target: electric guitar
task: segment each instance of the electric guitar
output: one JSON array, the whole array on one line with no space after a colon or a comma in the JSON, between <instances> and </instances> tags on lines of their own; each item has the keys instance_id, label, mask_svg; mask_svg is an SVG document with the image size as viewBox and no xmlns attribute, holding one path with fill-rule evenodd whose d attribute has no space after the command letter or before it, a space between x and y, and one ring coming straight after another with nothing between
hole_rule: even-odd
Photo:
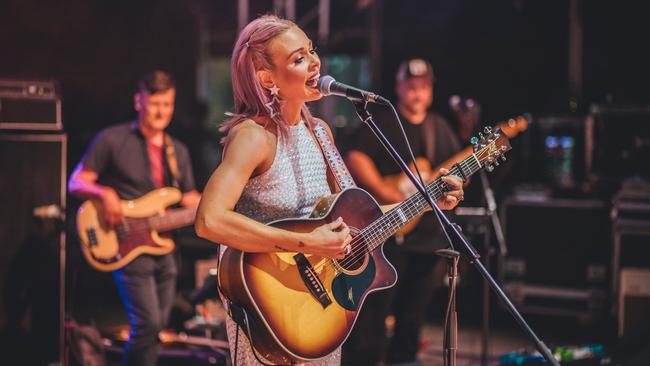
<instances>
[{"instance_id":1,"label":"electric guitar","mask_svg":"<svg viewBox=\"0 0 650 366\"><path fill-rule=\"evenodd\" d=\"M227 351L229 348L228 342L223 340L189 335L185 333L179 333L172 330L164 329L159 332L158 337L161 343L165 344L174 343L187 345L208 347L214 349Z\"/></svg>"},{"instance_id":2,"label":"electric guitar","mask_svg":"<svg viewBox=\"0 0 650 366\"><path fill-rule=\"evenodd\" d=\"M401 227L427 210L426 200L416 193L384 214L372 195L359 188L350 188L321 200L316 205L309 219L285 219L273 222L268 225L296 232L310 232L320 226L342 217L351 230L353 238L350 253L338 260L294 252L250 253L227 247L221 259L218 274L219 287L229 302L229 309L235 320L244 314L245 322L240 322L254 349L267 360L277 364L301 363L324 357L337 349L349 335L366 296L370 293L393 286L398 278L395 269L385 258L382 247L383 243ZM489 171L510 147L508 139L498 129L475 144L475 152L451 168L450 174L467 178L485 166ZM440 198L451 188L439 177L425 188L434 199ZM283 247L282 243L269 243L269 245Z\"/></svg>"},{"instance_id":3,"label":"electric guitar","mask_svg":"<svg viewBox=\"0 0 650 366\"><path fill-rule=\"evenodd\" d=\"M415 164L425 180L436 178L440 168L450 169L453 164L466 158L473 153L473 146L468 146L451 157L433 169L427 159L422 157L416 157ZM383 183L409 195L415 193L416 189L412 184L404 172L386 176L382 178ZM525 131L528 127L528 122L522 115L515 119L511 119L496 126L510 139L514 138L521 132ZM405 235L414 230L420 220L420 216L402 227L396 233ZM413 164L410 164L411 171L415 172Z\"/></svg>"},{"instance_id":4,"label":"electric guitar","mask_svg":"<svg viewBox=\"0 0 650 366\"><path fill-rule=\"evenodd\" d=\"M94 200L85 201L78 210L76 224L83 254L90 265L100 271L111 271L121 268L142 254L163 255L173 251L175 244L171 238L162 236L159 233L168 231L193 224L196 214L196 209L166 209L166 207L180 202L182 194L177 188L166 187L154 190L135 200L126 200L121 202L124 217L123 221L112 228L108 226L101 214L101 204Z\"/></svg>"}]
</instances>

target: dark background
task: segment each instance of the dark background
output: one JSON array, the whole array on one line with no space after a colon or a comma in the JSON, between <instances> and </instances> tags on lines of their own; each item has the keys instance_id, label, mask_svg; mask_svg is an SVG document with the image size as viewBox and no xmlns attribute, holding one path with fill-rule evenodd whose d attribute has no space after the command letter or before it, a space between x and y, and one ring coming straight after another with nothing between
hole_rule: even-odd
<instances>
[{"instance_id":1,"label":"dark background","mask_svg":"<svg viewBox=\"0 0 650 366\"><path fill-rule=\"evenodd\" d=\"M458 94L479 100L483 108L482 119L486 125L524 113L531 117L531 133L514 142L512 157L516 165L497 169L496 196L504 197L516 183L545 183L542 172L544 134L556 133L549 126L534 128L539 117L556 115L582 122L592 105L641 106L650 104L647 40L650 35L647 6L641 1L584 0L579 2L583 28L582 89L571 93L568 78L569 0L465 0L377 1L380 27L371 31L371 8L363 5L369 1L332 0L331 7L330 38L318 51L323 57L331 54L368 57L370 50L369 31L379 32L381 41L378 68L369 71L375 83L369 87L394 100L394 71L401 60L419 56L432 62L436 76L434 107L445 112L449 95ZM194 0L66 0L0 0L0 79L56 79L63 99L63 125L68 137L68 175L98 129L135 117L131 102L135 84L144 73L158 67L170 71L177 80L176 112L170 130L190 147L199 190L203 187L219 157L217 125L207 118L208 103L200 99L201 33L209 29L208 58L228 58L237 34L237 1ZM66 309L79 317L98 309L84 308L84 301L93 296L95 303L120 306L109 275L90 270L80 257L72 234L68 237L68 263L68 294L74 307ZM180 287L192 287L192 260L214 254L214 248L190 241L182 250L185 264L181 269ZM609 202L615 187L606 192L580 192L571 197L605 200L604 216L609 212ZM272 9L273 1L250 0L251 19ZM525 237L545 228L525 219L515 236ZM298 19L318 4L316 0L296 1ZM557 234L556 246L559 253L570 238L580 238L579 232L568 235ZM573 134L581 148L583 131L564 126L561 134ZM301 25L315 41L318 22L313 20ZM602 247L606 249L598 259L608 265L609 235ZM337 141L345 148L347 129L341 127ZM70 218L79 202L68 199L68 213ZM581 219L577 225L586 231L592 223ZM480 299L470 296L470 309ZM623 174L616 173L615 185L619 184ZM646 115L638 124L648 126ZM623 130L635 133L634 129L621 125ZM562 230L577 226L567 224ZM544 319L533 325L544 325Z\"/></svg>"},{"instance_id":2,"label":"dark background","mask_svg":"<svg viewBox=\"0 0 650 366\"><path fill-rule=\"evenodd\" d=\"M452 1L431 0L427 1L381 1L381 68L376 89L393 98L394 70L401 59L417 56L431 60L436 72L436 107L444 108L448 96L457 93L474 97L482 103L484 121L500 120L522 112L545 113L569 113L569 97L578 98L577 113L585 113L590 103L643 104L650 98L648 92L650 55L644 48L650 28L642 2L613 2L597 0L582 2L584 46L583 59L583 94L570 96L567 78L568 43L568 1L499 0L495 1L464 0ZM64 127L70 138L69 162L76 162L90 139L99 128L134 116L131 96L135 82L145 72L158 66L173 72L178 81L177 110L172 128L188 139L204 130L202 104L197 100L198 14L207 14L211 27L218 38L211 41L211 56L229 56L236 34L236 1L101 1L71 0L65 1L5 0L0 3L0 78L50 78L59 81L63 97ZM368 40L357 30L369 27L369 10L358 6L354 1L331 1L331 36L325 52L364 55L369 51ZM272 1L251 1L251 16L269 11L272 7ZM297 16L316 5L316 1L297 1ZM316 21L304 26L316 40Z\"/></svg>"}]
</instances>

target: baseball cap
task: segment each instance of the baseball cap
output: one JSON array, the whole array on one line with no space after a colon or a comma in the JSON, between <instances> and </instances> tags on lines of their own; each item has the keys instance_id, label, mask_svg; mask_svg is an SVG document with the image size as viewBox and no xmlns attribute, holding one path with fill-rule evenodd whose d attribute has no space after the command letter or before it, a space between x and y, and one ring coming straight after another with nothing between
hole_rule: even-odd
<instances>
[{"instance_id":1,"label":"baseball cap","mask_svg":"<svg viewBox=\"0 0 650 366\"><path fill-rule=\"evenodd\" d=\"M396 75L397 82L407 80L414 77L428 77L432 81L434 80L434 76L433 69L430 63L423 59L417 58L413 58L415 59L406 60L401 63L398 68Z\"/></svg>"}]
</instances>

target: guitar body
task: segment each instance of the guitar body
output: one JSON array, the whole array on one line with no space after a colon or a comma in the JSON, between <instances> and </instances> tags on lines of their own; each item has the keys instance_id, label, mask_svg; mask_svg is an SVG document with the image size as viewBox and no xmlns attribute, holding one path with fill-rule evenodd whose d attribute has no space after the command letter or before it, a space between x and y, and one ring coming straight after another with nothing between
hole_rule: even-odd
<instances>
[{"instance_id":1,"label":"guitar body","mask_svg":"<svg viewBox=\"0 0 650 366\"><path fill-rule=\"evenodd\" d=\"M101 215L101 203L91 200L84 202L77 212L77 232L82 244L82 251L89 264L94 268L101 271L112 271L123 267L141 254L163 255L172 252L175 246L172 239L160 236L156 230L134 230L137 225L142 226L143 221L150 217L165 214L166 207L179 202L182 196L181 192L177 188L166 187L152 191L137 199L122 201L122 208L127 228L133 229L126 234L125 230L109 228Z\"/></svg>"},{"instance_id":2,"label":"guitar body","mask_svg":"<svg viewBox=\"0 0 650 366\"><path fill-rule=\"evenodd\" d=\"M326 356L340 347L351 331L365 298L369 293L393 286L397 279L396 271L386 259L380 245L376 249L356 255L354 251L341 261L310 255L304 255L326 291L331 303L324 305L308 290L295 258L296 253L246 253L230 248L226 249L221 260L219 270L219 285L224 295L234 303L246 310L251 330L253 347L267 360L280 364L309 361ZM353 238L364 228L383 214L375 200L366 192L356 187L327 198L318 204L314 212L318 217L306 219L292 219L276 221L269 225L296 232L310 232L317 227L336 220L340 215L351 229Z\"/></svg>"}]
</instances>

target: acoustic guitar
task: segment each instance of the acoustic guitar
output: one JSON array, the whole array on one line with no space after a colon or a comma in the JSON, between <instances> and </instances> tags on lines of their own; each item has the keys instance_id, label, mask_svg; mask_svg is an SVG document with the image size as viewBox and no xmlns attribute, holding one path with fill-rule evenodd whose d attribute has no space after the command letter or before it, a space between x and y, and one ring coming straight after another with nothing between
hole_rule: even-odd
<instances>
[{"instance_id":1,"label":"acoustic guitar","mask_svg":"<svg viewBox=\"0 0 650 366\"><path fill-rule=\"evenodd\" d=\"M109 227L102 216L101 204L94 200L85 201L78 210L76 222L77 232L81 242L82 252L90 265L100 271L111 271L121 268L142 254L163 255L172 252L175 246L173 239L161 235L160 233L193 224L196 216L196 209L167 209L167 207L180 202L182 194L177 188L165 187L154 190L135 200L125 200L121 202L124 218L122 222L113 227Z\"/></svg>"},{"instance_id":2,"label":"acoustic guitar","mask_svg":"<svg viewBox=\"0 0 650 366\"><path fill-rule=\"evenodd\" d=\"M255 350L267 360L277 364L301 363L324 357L339 348L351 331L366 296L370 293L393 286L398 278L395 269L385 258L382 247L383 243L400 228L427 210L426 200L417 193L385 213L371 195L359 188L351 188L318 201L310 218L276 220L268 225L296 232L310 232L320 226L342 217L351 230L353 238L350 253L338 260L308 254L288 252L250 253L227 247L222 256L218 272L219 286L232 314L245 314L245 322L239 322ZM478 142L475 152L451 168L450 174L468 177L484 167L491 167L511 147L506 137L496 129ZM441 198L450 187L439 177L425 188L434 199ZM283 247L282 243L269 243L270 247Z\"/></svg>"},{"instance_id":3,"label":"acoustic guitar","mask_svg":"<svg viewBox=\"0 0 650 366\"><path fill-rule=\"evenodd\" d=\"M473 146L468 146L451 157L433 169L428 160L422 157L416 157L415 164L426 182L436 178L440 168L450 169L453 164L466 158L473 153ZM406 195L415 194L416 190L404 172L397 174L384 176L382 180L385 185L395 188ZM528 122L522 115L514 119L496 125L510 140L528 128ZM420 220L420 216L407 224L397 231L397 234L405 235L414 230ZM411 171L415 172L413 164L410 164Z\"/></svg>"}]
</instances>

